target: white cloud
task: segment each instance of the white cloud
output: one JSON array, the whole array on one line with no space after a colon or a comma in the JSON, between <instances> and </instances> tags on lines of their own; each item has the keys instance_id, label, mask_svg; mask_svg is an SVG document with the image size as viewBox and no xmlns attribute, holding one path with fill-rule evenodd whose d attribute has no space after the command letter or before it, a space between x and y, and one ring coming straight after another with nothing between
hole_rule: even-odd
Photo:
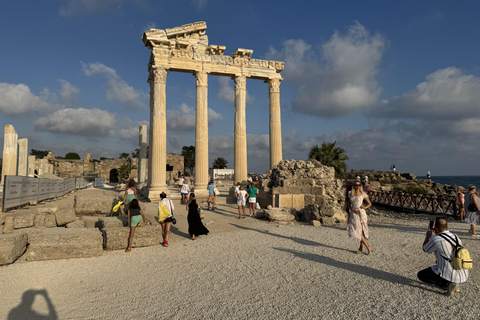
<instances>
[{"instance_id":1,"label":"white cloud","mask_svg":"<svg viewBox=\"0 0 480 320\"><path fill-rule=\"evenodd\" d=\"M286 80L292 79L292 81L299 89L292 106L294 111L307 114L330 117L338 117L370 108L377 103L381 89L375 79L386 42L384 38L378 34L372 36L364 26L357 22L350 26L345 34L335 32L329 41L322 45L322 53L320 57L313 51L312 46L301 40L288 40L284 42L282 50L278 52L272 47L267 55L267 58L285 61L285 70L283 74Z\"/></svg>"},{"instance_id":2,"label":"white cloud","mask_svg":"<svg viewBox=\"0 0 480 320\"><path fill-rule=\"evenodd\" d=\"M109 136L113 135L116 123L115 115L99 109L88 109L80 108L76 109L66 108L68 109L59 110L48 116L42 117L35 121L35 128L40 131L45 131L53 133L68 134L89 137L100 138L104 136Z\"/></svg>"},{"instance_id":3,"label":"white cloud","mask_svg":"<svg viewBox=\"0 0 480 320\"><path fill-rule=\"evenodd\" d=\"M113 6L115 10L120 11L122 10L122 4L133 3L137 5L137 6L144 7L146 6L146 0L67 0L64 4L60 6L59 11L59 15L63 17L70 17L88 14L88 15L101 13L106 11Z\"/></svg>"},{"instance_id":4,"label":"white cloud","mask_svg":"<svg viewBox=\"0 0 480 320\"><path fill-rule=\"evenodd\" d=\"M235 97L235 93L234 88L230 85L231 81L231 79L227 77L219 77L219 89L217 95L219 99L234 103ZM253 97L248 94L248 90L247 89L246 96L246 104L248 105L252 105L254 101L254 97Z\"/></svg>"},{"instance_id":5,"label":"white cloud","mask_svg":"<svg viewBox=\"0 0 480 320\"><path fill-rule=\"evenodd\" d=\"M19 115L31 112L39 113L61 108L64 107L51 101L56 100L54 95L53 95L46 89L43 90L40 96L37 96L32 93L27 85L23 84L18 84L0 83L0 111L8 115Z\"/></svg>"},{"instance_id":6,"label":"white cloud","mask_svg":"<svg viewBox=\"0 0 480 320\"><path fill-rule=\"evenodd\" d=\"M195 130L195 110L193 107L189 107L187 104L183 103L178 110L167 110L167 127L169 130L190 131ZM223 119L222 115L209 108L208 111L208 119L209 125L219 120Z\"/></svg>"},{"instance_id":7,"label":"white cloud","mask_svg":"<svg viewBox=\"0 0 480 320\"><path fill-rule=\"evenodd\" d=\"M464 74L460 69L453 67L443 69L439 69L426 77L426 81L418 84L415 90L398 97L393 98L388 105L389 114L401 117L431 119L451 119L480 118L480 78L470 75Z\"/></svg>"},{"instance_id":8,"label":"white cloud","mask_svg":"<svg viewBox=\"0 0 480 320\"><path fill-rule=\"evenodd\" d=\"M144 92L135 89L122 80L115 70L101 63L88 63L88 64L81 62L83 73L89 77L99 75L103 76L107 79L106 94L107 100L112 101L120 101L128 109L138 109L146 107L145 101L148 97Z\"/></svg>"},{"instance_id":9,"label":"white cloud","mask_svg":"<svg viewBox=\"0 0 480 320\"><path fill-rule=\"evenodd\" d=\"M61 86L61 90L60 94L66 104L70 105L74 105L78 96L80 92L80 90L76 87L67 81L62 79L59 80Z\"/></svg>"}]
</instances>

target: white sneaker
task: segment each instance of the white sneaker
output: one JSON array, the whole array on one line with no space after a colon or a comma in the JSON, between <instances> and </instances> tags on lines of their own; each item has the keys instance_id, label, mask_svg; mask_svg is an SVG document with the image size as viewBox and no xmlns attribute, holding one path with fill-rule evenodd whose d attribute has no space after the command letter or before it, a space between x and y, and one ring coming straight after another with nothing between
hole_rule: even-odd
<instances>
[{"instance_id":1,"label":"white sneaker","mask_svg":"<svg viewBox=\"0 0 480 320\"><path fill-rule=\"evenodd\" d=\"M448 287L446 294L448 296L452 296L454 292L459 292L456 290L459 290L458 285L457 283L451 282Z\"/></svg>"}]
</instances>

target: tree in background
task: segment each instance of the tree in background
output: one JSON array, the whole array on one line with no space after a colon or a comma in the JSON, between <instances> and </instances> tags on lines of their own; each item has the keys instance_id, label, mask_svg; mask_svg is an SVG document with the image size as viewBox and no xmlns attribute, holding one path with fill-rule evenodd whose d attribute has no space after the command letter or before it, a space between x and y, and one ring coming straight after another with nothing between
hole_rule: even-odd
<instances>
[{"instance_id":1,"label":"tree in background","mask_svg":"<svg viewBox=\"0 0 480 320\"><path fill-rule=\"evenodd\" d=\"M193 175L193 173L195 165L195 146L184 146L183 145L181 154L184 158L184 167L189 169L191 175Z\"/></svg>"},{"instance_id":2,"label":"tree in background","mask_svg":"<svg viewBox=\"0 0 480 320\"><path fill-rule=\"evenodd\" d=\"M73 152L70 152L65 155L65 159L78 160L82 159L81 158L78 154Z\"/></svg>"},{"instance_id":3,"label":"tree in background","mask_svg":"<svg viewBox=\"0 0 480 320\"><path fill-rule=\"evenodd\" d=\"M344 149L336 146L336 141L332 143L323 142L321 146L315 145L312 147L309 153L309 159L315 159L319 161L326 166L334 167L336 177L339 178L343 177L347 170L347 165L343 162L348 159Z\"/></svg>"},{"instance_id":4,"label":"tree in background","mask_svg":"<svg viewBox=\"0 0 480 320\"><path fill-rule=\"evenodd\" d=\"M119 156L119 158L127 159L130 155L129 153L120 153Z\"/></svg>"},{"instance_id":5,"label":"tree in background","mask_svg":"<svg viewBox=\"0 0 480 320\"><path fill-rule=\"evenodd\" d=\"M130 174L132 169L137 169L137 167L132 165L132 163L127 159L123 165L118 169L118 176L120 180L125 180L129 178Z\"/></svg>"},{"instance_id":6,"label":"tree in background","mask_svg":"<svg viewBox=\"0 0 480 320\"><path fill-rule=\"evenodd\" d=\"M139 148L136 148L134 152L131 153L132 158L139 158L139 154L140 150Z\"/></svg>"},{"instance_id":7,"label":"tree in background","mask_svg":"<svg viewBox=\"0 0 480 320\"><path fill-rule=\"evenodd\" d=\"M227 168L228 161L224 158L223 157L219 157L215 159L212 164L212 169L223 169Z\"/></svg>"},{"instance_id":8,"label":"tree in background","mask_svg":"<svg viewBox=\"0 0 480 320\"><path fill-rule=\"evenodd\" d=\"M48 155L48 152L51 150L41 150L31 149L30 154L30 155L34 155L37 159L42 159Z\"/></svg>"}]
</instances>

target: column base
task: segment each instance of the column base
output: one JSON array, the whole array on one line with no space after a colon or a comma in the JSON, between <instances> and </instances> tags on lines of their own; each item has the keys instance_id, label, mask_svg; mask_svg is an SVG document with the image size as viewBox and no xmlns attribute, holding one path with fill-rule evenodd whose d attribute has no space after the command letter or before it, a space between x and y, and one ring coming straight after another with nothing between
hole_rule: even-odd
<instances>
[{"instance_id":1,"label":"column base","mask_svg":"<svg viewBox=\"0 0 480 320\"><path fill-rule=\"evenodd\" d=\"M206 188L206 185L205 188L195 187L193 192L194 192L197 199L207 199L209 194L209 192Z\"/></svg>"},{"instance_id":2,"label":"column base","mask_svg":"<svg viewBox=\"0 0 480 320\"><path fill-rule=\"evenodd\" d=\"M152 187L148 189L148 196L147 196L150 201L159 201L160 199L160 195L163 191L164 192L169 196L170 192L167 186L166 185L164 186L160 186Z\"/></svg>"}]
</instances>

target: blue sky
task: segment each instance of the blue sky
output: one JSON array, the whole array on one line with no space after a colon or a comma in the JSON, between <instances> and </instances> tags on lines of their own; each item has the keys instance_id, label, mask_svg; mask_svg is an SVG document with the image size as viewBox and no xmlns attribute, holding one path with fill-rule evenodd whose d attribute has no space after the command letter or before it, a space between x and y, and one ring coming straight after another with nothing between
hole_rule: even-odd
<instances>
[{"instance_id":1,"label":"blue sky","mask_svg":"<svg viewBox=\"0 0 480 320\"><path fill-rule=\"evenodd\" d=\"M60 156L76 151L82 157L91 152L94 158L118 156L120 152L131 152L138 147L138 124L149 124L149 91L147 66L150 52L141 41L142 33L151 28L164 29L206 20L209 44L226 45L226 56L239 48L253 49L252 58L285 61L281 88L283 159L306 159L312 145L335 141L347 151L349 169L387 170L393 162L399 171L423 175L429 170L434 175L478 175L477 161L480 157L480 50L478 41L480 26L480 3L473 1L252 1L208 0L171 1L157 0L86 0L32 1L0 1L0 125L14 124L20 138L29 138L29 149L51 150ZM167 77L167 126L168 152L180 153L183 145L194 145L195 78L190 74L170 72ZM229 161L228 167L233 169L233 80L225 77L209 76L209 163L221 155ZM247 109L248 171L262 173L269 167L268 134L268 85L250 78L247 82L248 100Z\"/></svg>"}]
</instances>

